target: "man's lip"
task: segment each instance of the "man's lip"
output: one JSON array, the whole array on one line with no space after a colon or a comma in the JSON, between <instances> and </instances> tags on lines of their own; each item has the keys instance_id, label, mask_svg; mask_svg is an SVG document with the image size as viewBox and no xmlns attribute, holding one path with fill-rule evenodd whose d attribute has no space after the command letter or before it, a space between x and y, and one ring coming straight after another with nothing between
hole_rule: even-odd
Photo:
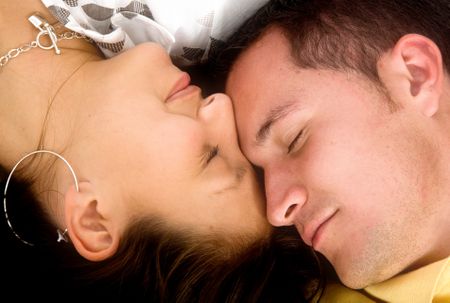
<instances>
[{"instance_id":1,"label":"man's lip","mask_svg":"<svg viewBox=\"0 0 450 303\"><path fill-rule=\"evenodd\" d=\"M306 244L310 246L313 246L315 238L320 228L326 223L336 214L337 210L333 209L328 209L320 214L320 215L309 222L305 227L303 235L303 239Z\"/></svg>"},{"instance_id":2,"label":"man's lip","mask_svg":"<svg viewBox=\"0 0 450 303\"><path fill-rule=\"evenodd\" d=\"M179 78L176 83L175 83L168 96L166 99L166 102L171 100L174 95L188 87L190 84L191 79L188 73L184 72L182 72Z\"/></svg>"}]
</instances>

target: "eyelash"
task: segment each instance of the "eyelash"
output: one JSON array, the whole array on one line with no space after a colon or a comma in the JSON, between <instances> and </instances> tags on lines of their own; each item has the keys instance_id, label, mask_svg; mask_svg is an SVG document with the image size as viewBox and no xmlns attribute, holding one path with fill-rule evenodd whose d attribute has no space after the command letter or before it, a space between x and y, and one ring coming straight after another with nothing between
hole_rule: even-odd
<instances>
[{"instance_id":1,"label":"eyelash","mask_svg":"<svg viewBox=\"0 0 450 303\"><path fill-rule=\"evenodd\" d=\"M290 154L291 152L297 144L300 139L301 139L303 134L303 130L301 130L292 141L289 145L287 149L287 153Z\"/></svg>"},{"instance_id":2,"label":"eyelash","mask_svg":"<svg viewBox=\"0 0 450 303\"><path fill-rule=\"evenodd\" d=\"M206 160L206 164L211 163L209 162L213 160L213 158L217 156L219 152L219 148L217 144L216 146L215 146L207 153Z\"/></svg>"}]
</instances>

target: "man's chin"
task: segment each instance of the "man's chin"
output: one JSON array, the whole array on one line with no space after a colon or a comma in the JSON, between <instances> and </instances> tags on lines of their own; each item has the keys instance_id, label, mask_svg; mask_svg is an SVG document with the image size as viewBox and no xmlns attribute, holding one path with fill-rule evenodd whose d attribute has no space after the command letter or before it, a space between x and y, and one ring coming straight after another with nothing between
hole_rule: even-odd
<instances>
[{"instance_id":1,"label":"man's chin","mask_svg":"<svg viewBox=\"0 0 450 303\"><path fill-rule=\"evenodd\" d=\"M375 284L379 283L388 279L395 275L395 273L381 273L376 270L370 270L367 266L362 266L359 268L336 268L336 272L342 284L349 288L354 289L362 289Z\"/></svg>"},{"instance_id":2,"label":"man's chin","mask_svg":"<svg viewBox=\"0 0 450 303\"><path fill-rule=\"evenodd\" d=\"M352 277L342 277L338 275L342 284L349 288L357 290L360 289L362 289L372 284L372 283L355 279Z\"/></svg>"}]
</instances>

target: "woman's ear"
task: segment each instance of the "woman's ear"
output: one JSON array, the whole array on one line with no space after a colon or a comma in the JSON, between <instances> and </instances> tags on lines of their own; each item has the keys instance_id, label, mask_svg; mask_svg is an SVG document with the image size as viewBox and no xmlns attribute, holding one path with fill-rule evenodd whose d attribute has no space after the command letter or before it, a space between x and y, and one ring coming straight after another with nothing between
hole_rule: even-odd
<instances>
[{"instance_id":1,"label":"woman's ear","mask_svg":"<svg viewBox=\"0 0 450 303\"><path fill-rule=\"evenodd\" d=\"M402 107L411 102L424 115L430 117L434 115L439 109L439 101L442 94L444 74L441 52L436 44L431 40L421 35L415 34L409 34L402 37L391 50L385 53L378 62L378 72L381 80L387 89L390 96L396 103Z\"/></svg>"},{"instance_id":2,"label":"woman's ear","mask_svg":"<svg viewBox=\"0 0 450 303\"><path fill-rule=\"evenodd\" d=\"M101 212L100 203L105 202L98 199L92 184L88 182L79 182L79 191L72 185L65 194L65 220L69 235L73 244L80 255L89 260L94 261L102 261L115 254L118 247L119 240L118 225L110 218L106 218Z\"/></svg>"}]
</instances>

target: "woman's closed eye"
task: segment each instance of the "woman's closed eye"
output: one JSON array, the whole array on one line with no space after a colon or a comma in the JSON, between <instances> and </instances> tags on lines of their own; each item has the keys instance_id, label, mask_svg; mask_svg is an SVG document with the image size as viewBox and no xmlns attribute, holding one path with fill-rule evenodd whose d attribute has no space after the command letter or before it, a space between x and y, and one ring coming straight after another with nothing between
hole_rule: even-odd
<instances>
[{"instance_id":1,"label":"woman's closed eye","mask_svg":"<svg viewBox=\"0 0 450 303\"><path fill-rule=\"evenodd\" d=\"M205 161L206 165L208 164L218 155L219 151L219 146L217 145L213 147L206 153L205 157Z\"/></svg>"}]
</instances>

